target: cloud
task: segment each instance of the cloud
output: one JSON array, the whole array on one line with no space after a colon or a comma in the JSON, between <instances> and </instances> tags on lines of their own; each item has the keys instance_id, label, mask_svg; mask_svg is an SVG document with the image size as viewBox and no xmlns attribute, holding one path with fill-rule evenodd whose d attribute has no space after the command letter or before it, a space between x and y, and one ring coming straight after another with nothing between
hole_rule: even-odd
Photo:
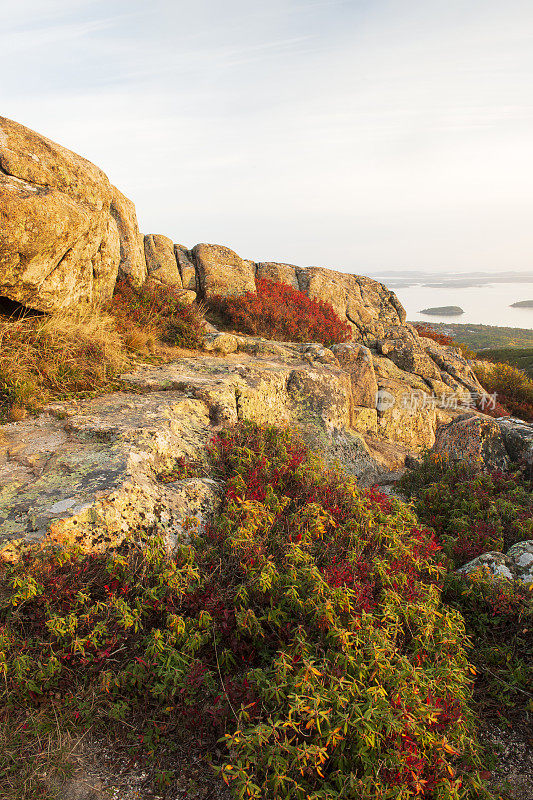
<instances>
[{"instance_id":1,"label":"cloud","mask_svg":"<svg viewBox=\"0 0 533 800\"><path fill-rule=\"evenodd\" d=\"M0 36L1 111L97 162L136 203L143 230L165 233L189 245L200 240L220 241L240 250L245 257L338 265L348 270L398 266L494 269L530 267L533 238L527 218L533 197L530 146L533 130L532 81L533 7L520 0L447 1L343 0L327 2L228 0L129 2L7 0L13 11L4 18Z\"/></svg>"}]
</instances>

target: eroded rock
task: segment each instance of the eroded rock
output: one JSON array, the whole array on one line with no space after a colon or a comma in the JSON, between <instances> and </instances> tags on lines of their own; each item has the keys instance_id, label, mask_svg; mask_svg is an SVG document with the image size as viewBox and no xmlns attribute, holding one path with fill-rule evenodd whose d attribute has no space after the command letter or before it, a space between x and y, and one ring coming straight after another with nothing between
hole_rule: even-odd
<instances>
[{"instance_id":1,"label":"eroded rock","mask_svg":"<svg viewBox=\"0 0 533 800\"><path fill-rule=\"evenodd\" d=\"M533 464L533 426L521 420L506 418L500 418L498 422L509 457L516 463L525 463L531 465Z\"/></svg>"},{"instance_id":2,"label":"eroded rock","mask_svg":"<svg viewBox=\"0 0 533 800\"><path fill-rule=\"evenodd\" d=\"M509 461L503 438L498 424L494 419L481 414L469 413L459 416L450 423L439 428L437 432L433 452L445 454L452 460L465 460L489 469L505 469L508 465Z\"/></svg>"},{"instance_id":3,"label":"eroded rock","mask_svg":"<svg viewBox=\"0 0 533 800\"><path fill-rule=\"evenodd\" d=\"M173 288L182 289L182 284L181 275L175 253L174 243L168 237L157 234L149 234L144 237L144 248L147 267L150 278Z\"/></svg>"},{"instance_id":4,"label":"eroded rock","mask_svg":"<svg viewBox=\"0 0 533 800\"><path fill-rule=\"evenodd\" d=\"M111 297L120 265L139 282L144 274L137 250L134 211L114 188L101 170L80 156L13 121L0 117L0 294L34 309L45 311L76 307L82 304L102 304Z\"/></svg>"}]
</instances>

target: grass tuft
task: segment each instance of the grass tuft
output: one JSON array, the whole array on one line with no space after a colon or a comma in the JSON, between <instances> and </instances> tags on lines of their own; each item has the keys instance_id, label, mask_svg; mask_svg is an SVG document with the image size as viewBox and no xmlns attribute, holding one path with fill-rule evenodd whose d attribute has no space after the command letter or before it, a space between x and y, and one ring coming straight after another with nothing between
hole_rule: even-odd
<instances>
[{"instance_id":1,"label":"grass tuft","mask_svg":"<svg viewBox=\"0 0 533 800\"><path fill-rule=\"evenodd\" d=\"M149 356L153 353L166 360L176 356L175 347L194 349L202 345L205 333L202 307L195 304L186 305L181 302L179 294L165 287L146 285L139 290L124 282L118 282L114 298L103 311L87 308L80 311L62 311L49 315L0 317L0 421L21 421L30 413L36 413L48 402L76 397L86 397L121 387L119 377L131 361L132 355Z\"/></svg>"},{"instance_id":2,"label":"grass tuft","mask_svg":"<svg viewBox=\"0 0 533 800\"><path fill-rule=\"evenodd\" d=\"M92 309L75 313L59 312L51 316L31 317L0 321L0 418L4 420L19 421L29 412L34 412L51 400L68 398L74 396L86 396L105 389L111 389L126 360L122 341L109 315Z\"/></svg>"}]
</instances>

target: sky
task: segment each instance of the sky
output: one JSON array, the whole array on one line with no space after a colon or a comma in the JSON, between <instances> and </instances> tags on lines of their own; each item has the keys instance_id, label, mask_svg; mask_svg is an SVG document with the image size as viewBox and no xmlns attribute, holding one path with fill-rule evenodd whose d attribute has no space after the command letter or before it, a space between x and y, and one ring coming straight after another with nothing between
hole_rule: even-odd
<instances>
[{"instance_id":1,"label":"sky","mask_svg":"<svg viewBox=\"0 0 533 800\"><path fill-rule=\"evenodd\" d=\"M246 258L318 265L364 274L397 269L488 271L533 269L533 2L525 0L183 0L0 0L0 114L18 121L94 161L135 204L142 232L162 233L189 247L201 241L227 245Z\"/></svg>"}]
</instances>

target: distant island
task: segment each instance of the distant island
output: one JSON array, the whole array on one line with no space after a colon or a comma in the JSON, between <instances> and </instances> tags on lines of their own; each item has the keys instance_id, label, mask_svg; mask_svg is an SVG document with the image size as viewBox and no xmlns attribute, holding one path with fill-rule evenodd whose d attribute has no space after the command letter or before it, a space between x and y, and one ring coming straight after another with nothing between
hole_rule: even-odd
<instances>
[{"instance_id":1,"label":"distant island","mask_svg":"<svg viewBox=\"0 0 533 800\"><path fill-rule=\"evenodd\" d=\"M533 308L533 300L525 300L523 301L519 301L512 303L510 307L523 308Z\"/></svg>"},{"instance_id":2,"label":"distant island","mask_svg":"<svg viewBox=\"0 0 533 800\"><path fill-rule=\"evenodd\" d=\"M420 311L419 313L440 316L457 316L463 314L464 310L458 306L443 306L441 307L427 308Z\"/></svg>"}]
</instances>

